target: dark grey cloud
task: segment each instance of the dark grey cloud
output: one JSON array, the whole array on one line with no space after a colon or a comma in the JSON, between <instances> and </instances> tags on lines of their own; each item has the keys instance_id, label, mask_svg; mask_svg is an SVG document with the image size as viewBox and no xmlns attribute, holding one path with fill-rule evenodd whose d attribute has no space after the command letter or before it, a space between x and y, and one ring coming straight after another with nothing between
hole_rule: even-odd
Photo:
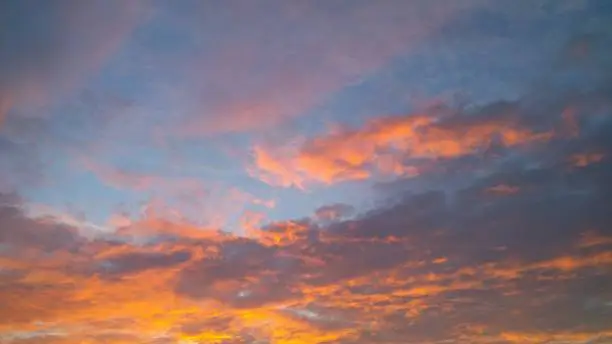
<instances>
[{"instance_id":1,"label":"dark grey cloud","mask_svg":"<svg viewBox=\"0 0 612 344\"><path fill-rule=\"evenodd\" d=\"M45 218L33 219L25 215L21 206L20 201L13 196L4 194L0 194L0 243L2 248L0 253L11 252L17 253L22 250L32 248L48 253L63 250L77 250L79 245L84 242L84 238L80 236L76 228L60 223L49 217Z\"/></svg>"},{"instance_id":2,"label":"dark grey cloud","mask_svg":"<svg viewBox=\"0 0 612 344\"><path fill-rule=\"evenodd\" d=\"M269 247L255 241L244 239L238 239L219 244L219 256L207 258L194 262L180 272L176 291L180 294L195 298L212 298L236 307L257 307L267 303L281 301L295 296L300 293L292 287L299 275L300 268L305 264L294 258L281 256L282 250L276 247Z\"/></svg>"},{"instance_id":3,"label":"dark grey cloud","mask_svg":"<svg viewBox=\"0 0 612 344\"><path fill-rule=\"evenodd\" d=\"M168 253L160 252L131 252L123 254L111 256L98 263L100 273L111 277L116 276L124 276L130 274L141 272L146 270L171 267L185 262L191 259L191 254L188 250Z\"/></svg>"}]
</instances>

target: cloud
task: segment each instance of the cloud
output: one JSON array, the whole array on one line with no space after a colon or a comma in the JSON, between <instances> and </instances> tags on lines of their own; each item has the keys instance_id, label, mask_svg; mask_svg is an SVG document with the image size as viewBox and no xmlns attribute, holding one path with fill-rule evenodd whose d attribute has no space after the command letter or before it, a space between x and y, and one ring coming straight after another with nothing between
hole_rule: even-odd
<instances>
[{"instance_id":1,"label":"cloud","mask_svg":"<svg viewBox=\"0 0 612 344\"><path fill-rule=\"evenodd\" d=\"M273 209L276 205L275 199L258 197L234 186L230 186L216 180L208 180L198 177L173 173L162 173L157 170L149 168L140 170L123 168L112 164L102 163L89 158L80 158L78 162L86 171L96 176L99 181L108 186L121 191L147 198L146 204L142 207L142 212L151 217L171 218L182 221L190 221L194 223L205 224L211 227L234 230L233 226L245 209L251 207ZM129 217L115 214L112 220L118 223L129 224Z\"/></svg>"},{"instance_id":2,"label":"cloud","mask_svg":"<svg viewBox=\"0 0 612 344\"><path fill-rule=\"evenodd\" d=\"M108 276L119 275L127 275L133 273L137 273L145 270L159 268L167 268L188 261L191 257L191 253L187 251L179 251L171 253L137 252L121 254L105 258L100 264L100 273L110 275Z\"/></svg>"},{"instance_id":3,"label":"cloud","mask_svg":"<svg viewBox=\"0 0 612 344\"><path fill-rule=\"evenodd\" d=\"M508 195L509 194L514 194L518 192L519 192L519 188L504 184L499 184L488 188L487 191L491 193L504 195L504 194Z\"/></svg>"},{"instance_id":4,"label":"cloud","mask_svg":"<svg viewBox=\"0 0 612 344\"><path fill-rule=\"evenodd\" d=\"M606 155L599 153L585 153L583 154L577 154L570 157L570 162L573 166L578 167L584 167L590 165L588 164L596 163L604 159Z\"/></svg>"},{"instance_id":5,"label":"cloud","mask_svg":"<svg viewBox=\"0 0 612 344\"><path fill-rule=\"evenodd\" d=\"M311 138L289 154L280 155L273 150L266 150L258 146L254 147L254 157L253 166L248 170L252 175L271 185L304 187L305 182L316 182L328 184L349 180L367 179L375 175L414 176L427 166L424 162L455 158L475 154L483 154L492 147L513 148L549 141L559 135L555 131L555 127L543 129L534 128L523 121L520 104L499 103L482 107L475 110L455 112L451 109L432 109L431 113L376 118L365 123L360 129L341 129Z\"/></svg>"},{"instance_id":6,"label":"cloud","mask_svg":"<svg viewBox=\"0 0 612 344\"><path fill-rule=\"evenodd\" d=\"M264 129L302 115L325 101L329 95L353 84L417 45L450 17L463 10L481 5L482 1L467 1L442 7L423 1L407 3L396 2L375 5L367 2L358 2L319 6L272 1L260 6L231 2L221 8L212 9L210 5L201 4L182 14L181 18L197 29L184 34L194 42L210 39L210 32L216 32L214 39L218 40L217 49L199 51L184 61L172 61L182 72L181 88L184 94L173 93L169 98L188 114L178 121L177 135L198 136L232 132L246 132ZM210 16L216 10L240 25L228 28L226 24ZM269 16L270 11L277 13L273 18ZM364 40L357 37L369 37Z\"/></svg>"},{"instance_id":7,"label":"cloud","mask_svg":"<svg viewBox=\"0 0 612 344\"><path fill-rule=\"evenodd\" d=\"M262 227L259 216L245 217L250 231L243 237L150 211L127 221L116 231L97 236L84 236L78 222L66 222L62 218L33 216L17 197L4 195L0 206L0 301L3 305L0 339L9 343L24 341L105 340L149 342L162 341L254 342L387 343L410 339L423 344L460 339L467 342L525 342L587 340L608 336L612 282L608 272L612 265L609 207L612 191L606 184L612 174L609 158L596 159L583 166L568 165L578 153L593 152L607 156L612 149L609 115L594 115L578 106L575 117L580 127L580 136L556 130L563 121L562 111L547 112L558 118L535 118L506 105L458 115L442 112L437 116L384 118L356 130L342 130L301 145L304 153L326 156L323 148L342 141L363 144L360 152L373 143L399 146L408 159L437 162L432 172L406 179L422 187L407 190L397 186L388 201L367 212L357 213L349 206L335 203L318 209L314 218L270 223ZM236 191L232 200L257 203L259 198ZM441 142L448 137L454 139L451 153ZM401 143L406 137L422 145ZM29 338L15 336L17 332L31 334ZM466 132L473 133L470 139L461 140ZM541 139L538 133L556 133ZM131 181L118 186L141 185ZM154 188L157 182L142 185ZM474 173L485 167L487 173Z\"/></svg>"},{"instance_id":8,"label":"cloud","mask_svg":"<svg viewBox=\"0 0 612 344\"><path fill-rule=\"evenodd\" d=\"M131 189L137 191L142 191L154 189L166 189L177 192L188 189L194 192L204 193L202 181L196 178L166 178L158 175L118 168L114 166L100 163L88 158L82 158L81 164L86 169L96 175L102 182L118 189Z\"/></svg>"},{"instance_id":9,"label":"cloud","mask_svg":"<svg viewBox=\"0 0 612 344\"><path fill-rule=\"evenodd\" d=\"M253 149L254 166L247 171L253 176L258 176L262 181L272 185L277 185L286 187L295 186L299 188L303 188L304 179L302 176L295 174L291 167L285 161L273 156L265 149L256 145Z\"/></svg>"},{"instance_id":10,"label":"cloud","mask_svg":"<svg viewBox=\"0 0 612 344\"><path fill-rule=\"evenodd\" d=\"M580 141L581 136L595 137L598 123L605 123L610 106L609 87L609 65L597 60L586 67L572 67L542 76L543 80L512 101L500 100L477 104L438 104L422 110L400 115L380 115L357 126L336 125L324 131L290 144L269 145L258 143L253 146L253 157L247 169L251 176L273 186L306 188L310 185L329 185L345 181L405 179L438 172L451 161L464 163L460 168L471 168L466 162L486 158L484 166L491 161L518 155L536 154L540 151L556 151L562 141L573 151L567 162L576 167L605 159L605 151L596 146L584 147L592 141ZM583 77L588 87L577 86L573 87L556 85L564 73L575 73ZM590 77L590 67L598 70L597 77ZM601 51L597 56L607 55Z\"/></svg>"},{"instance_id":11,"label":"cloud","mask_svg":"<svg viewBox=\"0 0 612 344\"><path fill-rule=\"evenodd\" d=\"M0 194L0 243L5 244L11 244L4 250L25 250L32 248L48 252L53 252L61 250L76 248L79 243L80 239L79 233L72 227L58 223L52 218L40 218L32 220L25 216L22 211L18 202L8 195Z\"/></svg>"},{"instance_id":12,"label":"cloud","mask_svg":"<svg viewBox=\"0 0 612 344\"><path fill-rule=\"evenodd\" d=\"M336 220L341 219L354 213L355 209L351 205L339 203L327 205L317 208L315 211L315 217L321 220L326 221L332 221Z\"/></svg>"},{"instance_id":13,"label":"cloud","mask_svg":"<svg viewBox=\"0 0 612 344\"><path fill-rule=\"evenodd\" d=\"M20 220L19 228L29 228L26 236L4 235L0 257L11 272L2 271L0 294L6 310L2 339L10 338L6 331L34 332L33 322L38 321L39 332L61 328L63 334L52 339L74 340L84 335L100 341L111 338L153 343L163 333L163 341L207 341L212 343L302 340L307 342L364 343L399 342L406 338L423 343L455 340L500 342L538 342L542 340L585 340L607 335L612 281L607 273L612 265L608 209L611 194L609 188L598 188L610 175L612 168L605 160L580 169L562 169L567 157L557 156L558 164L531 169L522 164L523 174L508 174L503 168L484 181L472 175L455 195L453 203L443 191L409 194L378 209L324 225L305 220L273 223L256 231L249 237L239 237L168 221L144 219L106 237L82 238L75 229L60 229L71 235L59 237L51 218L44 224L21 213L14 198L4 197L3 222ZM485 191L484 185L511 185L521 191L500 196ZM24 257L6 247L29 247L30 253ZM332 205L321 209L341 210L349 207ZM50 249L57 251L51 260L43 253ZM149 236L149 240L136 240L136 234ZM571 185L559 184L568 178L574 181ZM17 226L1 226L15 232ZM24 341L13 337L8 343ZM39 341L53 338L38 336Z\"/></svg>"},{"instance_id":14,"label":"cloud","mask_svg":"<svg viewBox=\"0 0 612 344\"><path fill-rule=\"evenodd\" d=\"M48 112L48 107L58 101L58 97L64 96L80 88L87 78L95 74L119 48L141 18L143 6L138 0L131 3L95 1L85 4L60 0L42 4L30 1L3 3L1 11L2 15L1 22L3 26L0 50L0 57L3 62L0 68L0 123L13 116L39 116Z\"/></svg>"},{"instance_id":15,"label":"cloud","mask_svg":"<svg viewBox=\"0 0 612 344\"><path fill-rule=\"evenodd\" d=\"M95 137L99 136L103 126L119 112L120 104L106 94L92 98L84 95L93 88L90 81L105 67L138 25L142 22L146 13L144 4L138 0L127 3L116 1L93 1L86 4L68 0L58 0L41 3L28 0L16 2L3 2L0 6L0 128L0 191L5 192L24 191L42 186L49 182L49 166L63 158L62 153L81 149Z\"/></svg>"},{"instance_id":16,"label":"cloud","mask_svg":"<svg viewBox=\"0 0 612 344\"><path fill-rule=\"evenodd\" d=\"M402 343L408 338L417 344L450 341L485 343L603 340L610 336L612 240L609 212L612 190L606 183L612 174L610 162L604 159L580 168L568 168L567 161L576 151L596 149L606 154L612 149L607 133L612 124L608 117L594 130L586 130L578 137L547 142L528 154L499 165L487 158L476 162L490 167L486 176L464 169L443 169L462 180L450 190L443 184L429 183L433 175L418 176L419 183L432 186L426 191L405 192L374 209L328 222L309 219L275 222L260 228L255 221L251 233L243 237L188 223L145 214L115 232L96 237L83 237L77 228L56 218L29 218L18 198L3 195L0 210L0 290L1 316L0 339L8 343L88 340L94 342L181 342L242 343L298 341L312 343ZM333 205L319 209L319 213L345 214L351 207ZM459 162L453 158L439 163L454 166Z\"/></svg>"},{"instance_id":17,"label":"cloud","mask_svg":"<svg viewBox=\"0 0 612 344\"><path fill-rule=\"evenodd\" d=\"M164 85L160 93L174 105L169 108L185 114L177 120L173 135L195 137L227 133L240 133L264 130L311 113L337 93L356 84L400 59L420 50L430 40L437 42L442 38L459 45L486 42L490 50L499 47L498 42L505 42L514 34L523 34L532 27L540 35L542 20L553 13L562 13L580 17L580 10L568 8L561 11L556 4L531 3L520 5L491 4L483 1L461 1L445 7L425 1L414 1L409 3L393 2L386 4L358 2L319 6L289 4L272 1L259 7L229 2L227 6L211 8L207 5L187 7L180 13L183 20L189 23L178 31L196 46L215 38L215 49L189 48L189 58L177 61L162 58L157 70L167 70L170 63L181 72L171 72L180 78L180 82ZM223 13L224 18L240 24L229 29L226 23L213 17L210 13ZM273 7L276 15L273 19L268 16Z\"/></svg>"}]
</instances>

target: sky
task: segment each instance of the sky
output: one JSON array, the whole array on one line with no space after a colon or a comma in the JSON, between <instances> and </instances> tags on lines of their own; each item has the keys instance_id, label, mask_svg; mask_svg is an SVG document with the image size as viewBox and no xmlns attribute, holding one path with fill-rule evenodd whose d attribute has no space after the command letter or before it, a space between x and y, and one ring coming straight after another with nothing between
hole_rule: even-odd
<instances>
[{"instance_id":1,"label":"sky","mask_svg":"<svg viewBox=\"0 0 612 344\"><path fill-rule=\"evenodd\" d=\"M5 344L166 344L612 344L612 187L612 89L612 3L606 0L455 0L313 1L247 0L6 0L0 2L0 343Z\"/></svg>"}]
</instances>

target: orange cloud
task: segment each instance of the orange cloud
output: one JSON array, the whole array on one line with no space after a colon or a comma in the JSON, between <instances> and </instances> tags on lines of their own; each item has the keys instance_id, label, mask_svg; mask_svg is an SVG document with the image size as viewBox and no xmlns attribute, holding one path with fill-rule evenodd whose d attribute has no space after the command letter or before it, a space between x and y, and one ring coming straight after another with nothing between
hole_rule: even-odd
<instances>
[{"instance_id":1,"label":"orange cloud","mask_svg":"<svg viewBox=\"0 0 612 344\"><path fill-rule=\"evenodd\" d=\"M76 227L82 224L59 217L34 218L12 197L0 197L0 341L8 344L58 342L123 343L254 343L406 343L406 337L416 343L437 343L455 341L470 343L516 342L537 343L548 340L586 340L607 335L611 330L606 317L612 303L607 288L612 260L605 207L598 207L608 194L583 195L578 206L564 194L550 202L520 198L472 197L482 192L482 183L476 183L454 196L457 205L449 205L442 193L416 195L368 213L352 216L352 208L338 203L319 208L311 218L263 224L264 214L253 211L241 211L239 221L246 233L226 233L214 227L197 224L161 213L153 206L139 217L115 219L118 230L87 238ZM235 188L229 192L228 203L268 203ZM496 184L492 192L511 193L524 187L519 178L511 184ZM530 186L530 192L550 192L555 178L540 178L541 188ZM224 212L224 202L215 199L219 207L212 211ZM591 176L583 169L575 169L576 176ZM583 235L586 218L590 231ZM418 129L410 135L426 135ZM576 209L575 213L557 210Z\"/></svg>"},{"instance_id":2,"label":"orange cloud","mask_svg":"<svg viewBox=\"0 0 612 344\"><path fill-rule=\"evenodd\" d=\"M607 245L612 246L612 237L608 237L596 234L592 232L588 232L581 238L579 246L583 248L586 248L599 246L603 246Z\"/></svg>"},{"instance_id":3,"label":"orange cloud","mask_svg":"<svg viewBox=\"0 0 612 344\"><path fill-rule=\"evenodd\" d=\"M283 222L274 223L273 226L264 229L258 228L251 228L251 232L254 237L257 240L266 245L286 245L301 241L308 232L309 228L306 224L293 221L287 221Z\"/></svg>"},{"instance_id":4,"label":"orange cloud","mask_svg":"<svg viewBox=\"0 0 612 344\"><path fill-rule=\"evenodd\" d=\"M585 153L583 154L578 154L572 155L569 159L570 163L575 167L585 167L592 164L597 163L605 159L605 154L599 153Z\"/></svg>"},{"instance_id":5,"label":"orange cloud","mask_svg":"<svg viewBox=\"0 0 612 344\"><path fill-rule=\"evenodd\" d=\"M612 338L612 332L599 333L577 332L573 333L567 331L563 331L559 333L550 333L536 331L532 332L504 332L497 338L510 343L532 344L547 343L568 343L572 344L589 343L606 343L603 341L599 341Z\"/></svg>"},{"instance_id":6,"label":"orange cloud","mask_svg":"<svg viewBox=\"0 0 612 344\"><path fill-rule=\"evenodd\" d=\"M272 154L263 148L257 146L253 148L254 167L249 169L248 171L252 176L256 176L262 180L262 181L272 185L278 185L286 187L295 186L299 188L303 188L304 179L292 170L291 166L287 166L286 162L280 160L280 158L272 156Z\"/></svg>"},{"instance_id":7,"label":"orange cloud","mask_svg":"<svg viewBox=\"0 0 612 344\"><path fill-rule=\"evenodd\" d=\"M451 257L419 262L410 261L391 270L378 270L337 283L314 285L307 283L310 273L326 270L331 261L326 257L311 256L300 250L307 239L308 227L296 222L285 222L247 240L229 236L193 236L179 224L159 224L158 228L173 228L178 240L141 245L107 242L88 242L78 251L66 251L50 260L43 257L28 263L26 276L1 275L0 298L4 306L0 313L4 322L0 327L0 339L11 344L23 343L14 332L30 333L32 343L54 342L125 343L132 342L153 343L157 340L187 343L219 343L265 340L272 343L307 343L349 341L359 343L396 342L415 330L413 326L427 319L429 313L444 309L438 316L446 319L444 314L459 311L472 301L467 297L452 296L482 290L485 280L496 282L489 292L512 291L507 285L518 279L528 281L532 271L555 269L568 281L585 268L612 266L609 252L587 256L562 256L530 265L510 265L504 262L494 265L467 267L455 272L440 268L435 272L418 269L454 264ZM494 332L489 324L454 328L446 334L478 343L485 331L490 339L539 343L538 340L590 338L597 334L566 331L543 334L535 332ZM252 296L273 297L276 291L265 283L292 261L284 278L298 290L289 298L267 303L243 306L230 300ZM197 285L198 290L209 289L211 298L195 299L176 290L177 276L199 274L199 268L206 268ZM330 247L332 253L347 243L338 238ZM425 334L422 343L434 342L435 334ZM477 312L492 300L478 299ZM410 324L411 332L398 331L399 324ZM355 248L368 255L368 249L354 241ZM251 253L241 256L235 244ZM266 252L274 252L273 259L266 263ZM6 265L2 266L18 269L27 268L18 264ZM304 272L304 266L312 266L310 272ZM148 222L143 227L150 228L155 224ZM363 338L364 331L371 334Z\"/></svg>"},{"instance_id":8,"label":"orange cloud","mask_svg":"<svg viewBox=\"0 0 612 344\"><path fill-rule=\"evenodd\" d=\"M505 184L500 184L487 188L487 192L495 194L508 195L515 194L519 192L520 190L518 187Z\"/></svg>"},{"instance_id":9,"label":"orange cloud","mask_svg":"<svg viewBox=\"0 0 612 344\"><path fill-rule=\"evenodd\" d=\"M259 235L260 226L266 217L264 213L258 212L247 211L241 216L240 220L240 224L246 235L251 236L255 236Z\"/></svg>"},{"instance_id":10,"label":"orange cloud","mask_svg":"<svg viewBox=\"0 0 612 344\"><path fill-rule=\"evenodd\" d=\"M408 116L380 118L368 121L360 129L338 129L310 139L293 151L280 153L273 148L254 147L254 164L249 170L250 174L269 184L287 187L292 186L303 188L306 182L316 182L329 184L341 181L366 179L376 174L402 176L414 176L420 174L418 163L409 161L453 158L481 151L496 143L506 147L512 147L549 140L553 137L554 131L535 131L522 125L513 114L483 118L455 117L447 117L434 114L413 114Z\"/></svg>"}]
</instances>

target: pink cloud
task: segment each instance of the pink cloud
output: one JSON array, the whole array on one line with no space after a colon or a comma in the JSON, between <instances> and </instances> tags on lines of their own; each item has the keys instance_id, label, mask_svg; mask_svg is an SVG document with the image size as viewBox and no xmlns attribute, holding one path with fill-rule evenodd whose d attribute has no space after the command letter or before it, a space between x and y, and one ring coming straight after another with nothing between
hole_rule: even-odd
<instances>
[{"instance_id":1,"label":"pink cloud","mask_svg":"<svg viewBox=\"0 0 612 344\"><path fill-rule=\"evenodd\" d=\"M266 15L270 7L243 5L230 7L228 17L240 25L233 27L214 52L186 64L189 68L185 98L174 91L176 105L187 112L178 129L180 135L194 136L265 129L303 114L313 107L325 101L326 97L382 67L396 56L407 53L426 37L442 25L456 12L476 5L479 1L463 1L444 5L407 2L391 2L385 3L357 2L335 11L325 6L282 2L274 8L276 15L272 18ZM190 96L198 91L198 101L194 103Z\"/></svg>"},{"instance_id":2,"label":"pink cloud","mask_svg":"<svg viewBox=\"0 0 612 344\"><path fill-rule=\"evenodd\" d=\"M276 207L276 199L256 196L237 187L232 187L214 180L208 180L192 177L164 176L159 174L139 172L122 169L87 158L82 158L80 162L82 167L93 174L104 184L119 190L143 195L148 197L148 201L142 206L141 215L150 218L162 218L168 220L184 221L203 224L213 228L223 228L235 220L239 221L241 214L247 207L254 206L264 210ZM111 217L108 224L120 226L130 225L131 221L127 216L119 214Z\"/></svg>"},{"instance_id":3,"label":"pink cloud","mask_svg":"<svg viewBox=\"0 0 612 344\"><path fill-rule=\"evenodd\" d=\"M347 216L352 215L355 211L354 207L347 204L338 203L322 206L315 210L315 217L320 220L327 221L334 221L342 219Z\"/></svg>"}]
</instances>

